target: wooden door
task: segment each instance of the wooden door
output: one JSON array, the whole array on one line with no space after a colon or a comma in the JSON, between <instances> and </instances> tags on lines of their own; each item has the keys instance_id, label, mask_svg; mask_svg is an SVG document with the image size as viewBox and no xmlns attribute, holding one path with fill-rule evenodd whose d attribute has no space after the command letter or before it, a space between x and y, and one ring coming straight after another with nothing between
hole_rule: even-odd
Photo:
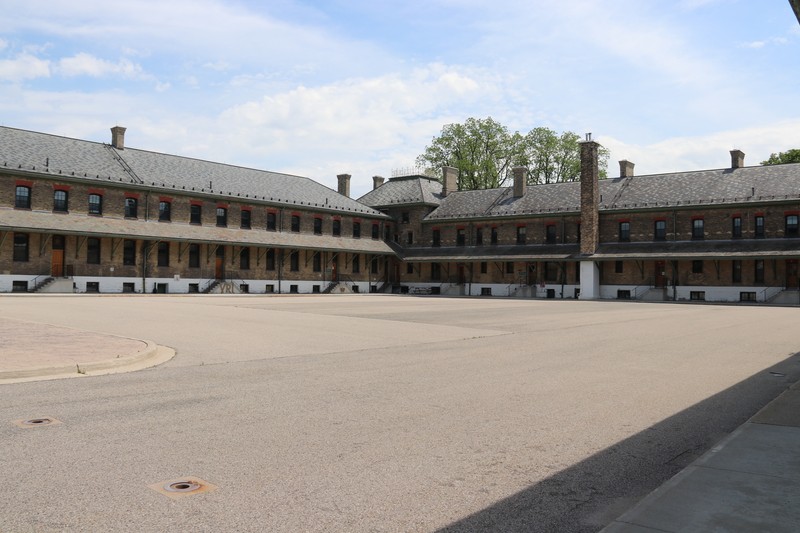
<instances>
[{"instance_id":1,"label":"wooden door","mask_svg":"<svg viewBox=\"0 0 800 533\"><path fill-rule=\"evenodd\" d=\"M665 261L656 261L655 266L654 287L662 288L666 286L666 272Z\"/></svg>"},{"instance_id":2,"label":"wooden door","mask_svg":"<svg viewBox=\"0 0 800 533\"><path fill-rule=\"evenodd\" d=\"M62 277L64 273L64 250L52 250L51 269L51 277Z\"/></svg>"},{"instance_id":3,"label":"wooden door","mask_svg":"<svg viewBox=\"0 0 800 533\"><path fill-rule=\"evenodd\" d=\"M800 273L798 269L798 261L796 260L790 259L786 261L786 287L796 289L800 286Z\"/></svg>"}]
</instances>

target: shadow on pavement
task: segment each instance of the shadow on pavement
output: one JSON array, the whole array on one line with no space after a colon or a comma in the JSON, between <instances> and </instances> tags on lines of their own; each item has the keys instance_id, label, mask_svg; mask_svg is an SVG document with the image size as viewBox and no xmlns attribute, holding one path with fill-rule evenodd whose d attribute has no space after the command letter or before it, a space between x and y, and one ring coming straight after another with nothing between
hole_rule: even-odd
<instances>
[{"instance_id":1,"label":"shadow on pavement","mask_svg":"<svg viewBox=\"0 0 800 533\"><path fill-rule=\"evenodd\" d=\"M800 352L673 416L511 496L439 530L443 532L503 531L536 532L593 532L601 529L708 450L723 437L733 431L800 378Z\"/></svg>"}]
</instances>

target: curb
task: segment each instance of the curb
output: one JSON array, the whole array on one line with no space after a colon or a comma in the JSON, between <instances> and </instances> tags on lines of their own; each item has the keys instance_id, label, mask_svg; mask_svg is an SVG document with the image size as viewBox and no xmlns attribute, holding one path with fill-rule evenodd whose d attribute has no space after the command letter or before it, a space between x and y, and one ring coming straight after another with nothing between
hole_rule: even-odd
<instances>
[{"instance_id":1,"label":"curb","mask_svg":"<svg viewBox=\"0 0 800 533\"><path fill-rule=\"evenodd\" d=\"M5 371L0 371L0 383L7 382L30 381L105 374L137 370L157 365L167 361L175 355L175 351L170 348L160 346L151 341L142 340L146 345L145 349L134 354L98 361L51 366L32 367L25 369Z\"/></svg>"}]
</instances>

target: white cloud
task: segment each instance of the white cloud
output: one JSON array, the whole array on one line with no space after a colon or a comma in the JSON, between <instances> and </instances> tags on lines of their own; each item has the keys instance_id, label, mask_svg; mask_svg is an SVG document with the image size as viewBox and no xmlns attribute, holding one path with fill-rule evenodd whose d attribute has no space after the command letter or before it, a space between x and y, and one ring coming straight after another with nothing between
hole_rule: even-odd
<instances>
[{"instance_id":1,"label":"white cloud","mask_svg":"<svg viewBox=\"0 0 800 533\"><path fill-rule=\"evenodd\" d=\"M50 62L36 57L27 53L23 53L14 59L8 59L0 60L0 79L16 82L32 79L50 76Z\"/></svg>"},{"instance_id":2,"label":"white cloud","mask_svg":"<svg viewBox=\"0 0 800 533\"><path fill-rule=\"evenodd\" d=\"M120 75L126 78L139 78L144 77L142 67L125 58L121 59L116 63L101 59L86 53L78 53L77 55L61 59L58 64L58 71L61 75L70 77L79 76L102 77L112 75Z\"/></svg>"},{"instance_id":3,"label":"white cloud","mask_svg":"<svg viewBox=\"0 0 800 533\"><path fill-rule=\"evenodd\" d=\"M4 50L8 45L8 42L2 39L0 39L0 51Z\"/></svg>"},{"instance_id":4,"label":"white cloud","mask_svg":"<svg viewBox=\"0 0 800 533\"><path fill-rule=\"evenodd\" d=\"M800 116L774 123L751 127L718 132L703 136L675 137L647 145L632 144L612 137L601 137L597 140L611 151L609 176L618 176L617 160L626 159L637 164L636 173L640 175L702 169L725 168L730 165L730 150L739 149L745 152L747 166L753 166L768 158L771 153L797 148L797 133L800 129Z\"/></svg>"}]
</instances>

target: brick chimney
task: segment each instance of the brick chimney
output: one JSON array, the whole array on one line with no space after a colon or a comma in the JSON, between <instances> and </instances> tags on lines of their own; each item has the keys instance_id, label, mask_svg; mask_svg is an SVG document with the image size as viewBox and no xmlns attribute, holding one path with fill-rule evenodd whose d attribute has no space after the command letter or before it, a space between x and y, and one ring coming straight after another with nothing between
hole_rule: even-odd
<instances>
[{"instance_id":1,"label":"brick chimney","mask_svg":"<svg viewBox=\"0 0 800 533\"><path fill-rule=\"evenodd\" d=\"M373 190L374 190L381 186L384 182L384 178L380 176L373 176Z\"/></svg>"},{"instance_id":2,"label":"brick chimney","mask_svg":"<svg viewBox=\"0 0 800 533\"><path fill-rule=\"evenodd\" d=\"M337 174L338 184L338 193L345 196L350 197L350 183L351 175L347 174Z\"/></svg>"},{"instance_id":3,"label":"brick chimney","mask_svg":"<svg viewBox=\"0 0 800 533\"><path fill-rule=\"evenodd\" d=\"M443 170L443 183L442 196L445 197L449 194L458 190L457 188L458 170L453 167L449 167L445 166L442 170Z\"/></svg>"},{"instance_id":4,"label":"brick chimney","mask_svg":"<svg viewBox=\"0 0 800 533\"><path fill-rule=\"evenodd\" d=\"M111 145L115 148L119 150L124 150L124 139L126 128L119 126L111 127L112 139Z\"/></svg>"},{"instance_id":5,"label":"brick chimney","mask_svg":"<svg viewBox=\"0 0 800 533\"><path fill-rule=\"evenodd\" d=\"M620 169L620 177L624 178L628 177L632 177L634 174L634 163L626 160L619 161Z\"/></svg>"},{"instance_id":6,"label":"brick chimney","mask_svg":"<svg viewBox=\"0 0 800 533\"><path fill-rule=\"evenodd\" d=\"M743 151L736 149L730 151L731 157L731 168L733 169L742 168L744 165L744 159L745 155Z\"/></svg>"},{"instance_id":7,"label":"brick chimney","mask_svg":"<svg viewBox=\"0 0 800 533\"><path fill-rule=\"evenodd\" d=\"M580 253L589 255L596 253L599 242L599 176L598 153L599 144L591 139L591 135L587 134L586 140L580 143L580 160L581 170L580 179L581 201L581 234Z\"/></svg>"},{"instance_id":8,"label":"brick chimney","mask_svg":"<svg viewBox=\"0 0 800 533\"><path fill-rule=\"evenodd\" d=\"M513 195L515 198L519 198L523 197L526 193L527 185L527 167L515 167L512 169L513 175Z\"/></svg>"}]
</instances>

